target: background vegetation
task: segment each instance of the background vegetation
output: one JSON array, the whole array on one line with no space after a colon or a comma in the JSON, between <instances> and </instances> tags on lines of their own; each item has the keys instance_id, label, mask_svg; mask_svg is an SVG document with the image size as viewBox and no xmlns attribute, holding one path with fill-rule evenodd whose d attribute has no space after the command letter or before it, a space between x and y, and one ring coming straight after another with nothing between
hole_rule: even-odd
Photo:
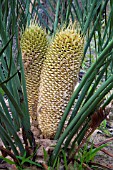
<instances>
[{"instance_id":1,"label":"background vegetation","mask_svg":"<svg viewBox=\"0 0 113 170\"><path fill-rule=\"evenodd\" d=\"M10 1L6 0L0 0L0 136L4 146L0 146L0 150L4 153L10 155L14 160L17 165L20 165L21 159L17 159L19 155L27 157L31 155L29 148L31 145L32 149L32 153L34 153L36 149L35 139L30 129L30 117L28 111L28 106L25 80L20 45L19 46L21 32L25 29L26 25L30 24L31 19L35 19L36 22L43 27L50 36L56 33L56 30L64 24L68 25L70 22L74 23L76 19L80 26L81 33L85 38L84 54L80 74L83 76L77 88L74 92L67 106L61 121L59 125L57 133L55 137L58 141L50 156L48 163L48 165L54 166L60 152L63 144L63 151L65 152L69 149L70 154L68 158L73 156L72 150L77 143L77 148L75 152L78 152L79 148L86 140L89 136L105 118L107 115L106 107L113 98L112 88L113 86L113 34L113 0L105 0L107 1L99 0L63 0L65 1L57 0L47 0L43 1L37 0L14 0ZM65 131L61 133L65 122L72 107L74 108ZM20 139L18 135L19 128L22 128L24 144ZM8 101L11 113L9 111L5 102L5 97ZM32 158L33 162L35 159L35 153Z\"/></svg>"}]
</instances>

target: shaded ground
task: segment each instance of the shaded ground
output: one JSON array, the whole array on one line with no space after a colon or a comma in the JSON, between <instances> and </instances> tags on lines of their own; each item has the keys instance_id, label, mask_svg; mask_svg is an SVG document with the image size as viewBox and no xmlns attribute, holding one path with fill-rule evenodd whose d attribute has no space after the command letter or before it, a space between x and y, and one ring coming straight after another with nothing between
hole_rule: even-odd
<instances>
[{"instance_id":1,"label":"shaded ground","mask_svg":"<svg viewBox=\"0 0 113 170\"><path fill-rule=\"evenodd\" d=\"M109 146L105 147L104 147L103 151L99 151L95 157L94 162L104 165L112 169L113 169L113 137L112 140L109 140L111 141L106 144ZM95 145L96 144L99 144L101 142L105 143L103 142L107 140L111 138L107 137L103 134L101 134L96 131L96 132L93 136ZM101 168L104 169L109 169L107 168Z\"/></svg>"},{"instance_id":2,"label":"shaded ground","mask_svg":"<svg viewBox=\"0 0 113 170\"><path fill-rule=\"evenodd\" d=\"M103 151L99 151L96 156L95 158L95 162L100 164L105 165L110 168L103 168L103 169L108 170L106 169L111 169L113 170L113 100L110 104L110 110L111 110L109 114L108 118L106 122L107 122L106 127L103 128L102 125L96 130L95 131L91 136L91 140L95 143L93 144L105 143L103 142L108 141L107 143L107 147L105 147L104 146Z\"/></svg>"}]
</instances>

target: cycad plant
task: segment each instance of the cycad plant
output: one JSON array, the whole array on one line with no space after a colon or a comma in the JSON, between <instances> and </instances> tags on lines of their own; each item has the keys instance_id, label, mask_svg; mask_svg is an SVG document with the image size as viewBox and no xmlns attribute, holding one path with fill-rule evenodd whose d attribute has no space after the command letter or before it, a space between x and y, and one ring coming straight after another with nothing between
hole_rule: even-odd
<instances>
[{"instance_id":1,"label":"cycad plant","mask_svg":"<svg viewBox=\"0 0 113 170\"><path fill-rule=\"evenodd\" d=\"M113 36L112 14L113 10L113 1L111 0L102 1L90 0L70 0L66 1L56 0L48 1L44 4L41 0L27 1L20 1L22 0L12 1L5 0L0 2L0 40L1 44L0 57L0 86L2 90L2 94L0 94L0 136L4 145L4 148L0 147L0 151L4 151L12 157L16 162L18 164L17 156L23 156L26 151L29 157L29 146L32 146L32 152L36 149L34 137L30 129L30 118L28 108L27 93L29 101L29 91L26 92L26 83L28 83L27 79L25 80L24 70L26 66L23 66L20 45L20 33L30 24L30 20L35 18L35 20L46 32L49 36L56 37L56 40L51 40L50 45L51 49L47 53L42 70L41 79L41 87L44 86L46 72L49 73L50 64L53 60L51 50L52 49L57 59L57 55L54 47L54 42L58 40L57 47L61 45L59 38L60 34L58 30L61 30L64 25L68 28L68 25L77 21L79 26L79 32L84 38L84 52L82 58L81 68L86 72L79 85L72 94L72 90L65 107L61 110L65 112L60 114L59 105L56 105L57 97L58 96L54 94L53 110L48 110L48 113L43 112L43 118L46 119L46 117L55 111L57 116L52 118L53 124L58 116L59 120L57 124L57 131L55 126L56 135L54 135L54 139L57 139L57 143L52 153L48 164L53 165L62 147L65 152L68 150L71 156L74 149L76 153L89 136L99 125L103 119L105 119L108 113L105 108L113 98L113 94L111 92L113 85L113 76L112 72L113 56L112 52L113 44L112 36ZM48 99L46 96L55 90L50 91L51 87L49 84L48 88L42 88L39 93L39 101L37 101L39 112L41 109L40 104L47 103L48 105ZM54 84L53 80L55 80L55 73L59 71L55 69L49 78L50 83ZM17 133L20 129L22 128L25 146ZM11 112L9 112L4 99L7 98ZM39 120L40 128L42 125L42 118L39 113ZM66 48L63 54L67 54L68 50ZM57 88L56 93L57 95L57 90L62 94L62 87L61 91ZM33 59L33 55L34 49L30 57ZM75 41L73 36L70 41ZM66 36L71 37L70 33ZM64 62L64 66L66 70L66 65ZM57 79L63 81L60 77ZM66 84L69 83L67 78ZM105 11L108 7L109 11ZM87 67L83 68L87 63ZM35 54L38 55L40 51ZM93 43L93 50L92 47L92 41ZM61 106L63 100L61 100ZM63 90L65 91L65 86ZM36 62L38 66L37 60Z\"/></svg>"}]
</instances>

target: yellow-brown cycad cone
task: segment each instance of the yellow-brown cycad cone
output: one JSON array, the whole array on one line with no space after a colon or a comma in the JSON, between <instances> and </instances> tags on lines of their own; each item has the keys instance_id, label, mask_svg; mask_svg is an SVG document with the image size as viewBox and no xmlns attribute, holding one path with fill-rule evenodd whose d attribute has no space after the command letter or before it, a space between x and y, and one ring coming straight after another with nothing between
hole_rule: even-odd
<instances>
[{"instance_id":1,"label":"yellow-brown cycad cone","mask_svg":"<svg viewBox=\"0 0 113 170\"><path fill-rule=\"evenodd\" d=\"M38 116L38 123L43 135L48 138L53 138L57 130L57 128L65 109L73 92L76 83L78 78L78 74L80 69L81 60L83 55L83 39L79 33L75 30L71 28L66 28L68 29L62 30L58 33L56 35L51 45L47 48L46 58L43 64L43 66L41 74L41 81L39 89L39 98L37 110Z\"/></svg>"},{"instance_id":2,"label":"yellow-brown cycad cone","mask_svg":"<svg viewBox=\"0 0 113 170\"><path fill-rule=\"evenodd\" d=\"M24 64L25 76L26 80L27 92L28 97L29 111L32 118L32 119L36 119L37 118L36 113L37 108L38 92L39 89L38 89L40 81L40 75L42 67L43 62L44 60L47 47L47 40L45 32L42 29L42 28L35 24L31 24L30 26L25 29L25 31L22 36L21 40L22 56Z\"/></svg>"}]
</instances>

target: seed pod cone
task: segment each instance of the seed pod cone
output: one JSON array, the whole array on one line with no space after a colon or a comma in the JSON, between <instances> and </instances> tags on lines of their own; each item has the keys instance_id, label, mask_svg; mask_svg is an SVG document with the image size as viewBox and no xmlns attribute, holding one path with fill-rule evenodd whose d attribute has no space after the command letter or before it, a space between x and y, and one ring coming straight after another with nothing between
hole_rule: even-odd
<instances>
[{"instance_id":1,"label":"seed pod cone","mask_svg":"<svg viewBox=\"0 0 113 170\"><path fill-rule=\"evenodd\" d=\"M69 101L74 89L76 83L78 79L78 75L83 54L83 39L80 34L75 29L71 28L66 28L68 29L62 30L58 33L56 35L53 41L49 47L48 47L46 55L46 59L44 61L42 70L41 75L41 80L39 90L39 97L37 110L39 126L41 130L44 137L47 138L53 138L57 130L58 125L60 120Z\"/></svg>"},{"instance_id":2,"label":"seed pod cone","mask_svg":"<svg viewBox=\"0 0 113 170\"><path fill-rule=\"evenodd\" d=\"M35 24L31 24L30 26L26 28L21 38L21 42L20 42L22 50L22 56L24 64L25 75L26 81L27 91L28 99L29 111L32 118L32 119L36 119L37 102L38 98L38 89L40 81L40 75L44 58L46 52L47 44L47 40L45 32L42 29L42 28Z\"/></svg>"}]
</instances>

